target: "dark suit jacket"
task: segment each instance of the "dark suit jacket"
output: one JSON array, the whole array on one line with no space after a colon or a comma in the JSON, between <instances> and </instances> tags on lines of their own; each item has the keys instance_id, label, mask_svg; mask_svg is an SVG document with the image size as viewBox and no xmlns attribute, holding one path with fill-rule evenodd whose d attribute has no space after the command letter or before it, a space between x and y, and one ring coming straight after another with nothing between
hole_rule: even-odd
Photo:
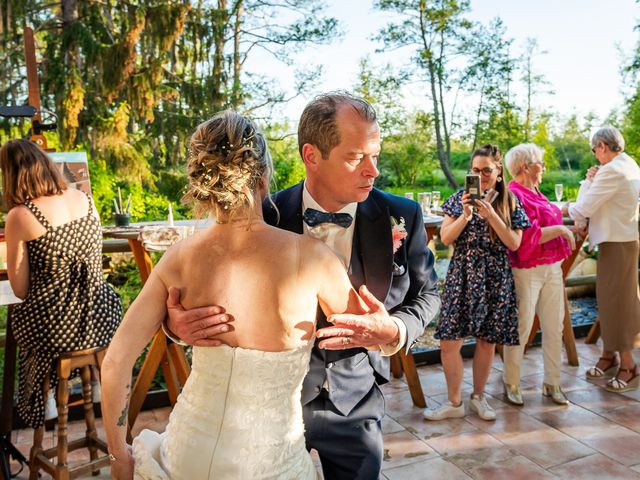
<instances>
[{"instance_id":1,"label":"dark suit jacket","mask_svg":"<svg viewBox=\"0 0 640 480\"><path fill-rule=\"evenodd\" d=\"M356 291L363 283L384 304L390 314L400 319L407 326L407 341L405 347L407 352L439 310L440 301L437 289L437 277L434 270L434 256L428 248L422 213L416 202L374 189L366 200L358 204L349 276ZM345 415L369 392L375 381L382 385L389 380L390 375L388 358L381 356L379 352L358 348L336 351L320 350L317 346L313 349L309 372L304 382L302 396L303 404L308 403L320 393L324 380L328 380L330 398L336 407ZM303 184L299 183L272 196L277 212L267 198L263 205L264 216L267 223L294 232L303 234L302 205ZM391 216L397 220L404 219L407 235L398 251L393 253ZM319 308L318 329L329 325Z\"/></svg>"}]
</instances>

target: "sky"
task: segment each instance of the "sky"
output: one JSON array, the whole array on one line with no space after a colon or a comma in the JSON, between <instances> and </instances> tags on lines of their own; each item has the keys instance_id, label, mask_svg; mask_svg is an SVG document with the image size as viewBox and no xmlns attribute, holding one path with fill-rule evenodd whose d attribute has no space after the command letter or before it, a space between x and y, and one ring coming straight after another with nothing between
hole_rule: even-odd
<instances>
[{"instance_id":1,"label":"sky","mask_svg":"<svg viewBox=\"0 0 640 480\"><path fill-rule=\"evenodd\" d=\"M624 58L632 54L640 35L634 28L640 21L640 4L632 0L471 0L471 11L466 17L486 24L497 15L504 21L508 37L513 38L512 54L517 56L522 51L526 38L535 38L544 54L536 57L534 65L535 73L543 75L554 94L539 94L534 101L536 107L565 116L575 113L581 116L593 111L602 120L611 110L622 107L625 88L620 71ZM356 81L359 61L368 54L376 65L388 63L399 68L411 61L407 52L374 52L382 45L371 38L386 24L390 14L373 10L373 0L328 0L327 14L334 16L340 20L345 35L328 45L309 47L296 56L296 63L300 69L315 64L323 64L323 74L317 86L317 92L338 89L351 89ZM278 64L273 59L256 56L248 62L247 69L255 71L272 71L277 67L278 75L272 74L284 90L291 90L293 83L293 70ZM404 106L410 109L429 109L429 98L415 88L405 90ZM309 97L295 99L286 106L283 113L295 122ZM514 93L522 98L524 90L516 84Z\"/></svg>"}]
</instances>

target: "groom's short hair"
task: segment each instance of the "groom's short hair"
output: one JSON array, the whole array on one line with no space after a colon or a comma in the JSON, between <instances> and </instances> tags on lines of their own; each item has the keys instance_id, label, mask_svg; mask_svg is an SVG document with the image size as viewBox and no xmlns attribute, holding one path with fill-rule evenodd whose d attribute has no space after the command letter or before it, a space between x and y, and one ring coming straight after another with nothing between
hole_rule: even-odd
<instances>
[{"instance_id":1,"label":"groom's short hair","mask_svg":"<svg viewBox=\"0 0 640 480\"><path fill-rule=\"evenodd\" d=\"M376 113L372 105L365 100L343 91L336 91L318 95L306 106L301 116L298 128L298 139L299 151L302 156L302 148L304 144L311 144L316 146L320 151L324 159L328 158L330 151L341 142L336 120L337 110L343 106L351 107L363 120L372 123L377 121Z\"/></svg>"}]
</instances>

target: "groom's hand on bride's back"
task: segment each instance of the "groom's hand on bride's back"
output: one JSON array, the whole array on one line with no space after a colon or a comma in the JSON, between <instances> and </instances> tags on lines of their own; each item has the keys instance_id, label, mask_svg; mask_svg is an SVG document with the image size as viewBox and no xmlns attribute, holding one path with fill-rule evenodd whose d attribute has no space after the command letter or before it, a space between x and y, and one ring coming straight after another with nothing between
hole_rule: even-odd
<instances>
[{"instance_id":1,"label":"groom's hand on bride's back","mask_svg":"<svg viewBox=\"0 0 640 480\"><path fill-rule=\"evenodd\" d=\"M167 324L169 333L188 344L198 346L218 346L224 343L215 337L219 335L233 330L233 326L229 322L233 322L233 317L225 312L224 308L220 306L211 306L195 308L187 310L180 304L180 289L171 286L168 291L167 304L168 319Z\"/></svg>"},{"instance_id":2,"label":"groom's hand on bride's back","mask_svg":"<svg viewBox=\"0 0 640 480\"><path fill-rule=\"evenodd\" d=\"M389 315L383 304L363 284L358 292L365 304L368 311L364 310L358 314L332 314L327 319L333 326L323 328L316 331L316 336L322 340L318 343L320 348L331 350L339 350L358 347L377 350L379 346L391 344L398 341L400 332L397 324Z\"/></svg>"}]
</instances>

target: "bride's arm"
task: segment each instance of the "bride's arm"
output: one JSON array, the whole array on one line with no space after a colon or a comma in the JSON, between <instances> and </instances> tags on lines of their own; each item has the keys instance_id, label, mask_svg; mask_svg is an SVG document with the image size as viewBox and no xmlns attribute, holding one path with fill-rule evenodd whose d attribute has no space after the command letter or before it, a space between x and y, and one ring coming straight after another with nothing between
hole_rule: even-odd
<instances>
[{"instance_id":1,"label":"bride's arm","mask_svg":"<svg viewBox=\"0 0 640 480\"><path fill-rule=\"evenodd\" d=\"M112 466L112 474L116 473L115 478L133 478L133 462L126 444L126 439L129 399L132 387L132 368L139 355L152 337L158 330L166 314L167 288L161 277L167 253L151 274L137 298L129 308L110 344L101 368L102 398L102 410L109 451L116 459Z\"/></svg>"}]
</instances>

